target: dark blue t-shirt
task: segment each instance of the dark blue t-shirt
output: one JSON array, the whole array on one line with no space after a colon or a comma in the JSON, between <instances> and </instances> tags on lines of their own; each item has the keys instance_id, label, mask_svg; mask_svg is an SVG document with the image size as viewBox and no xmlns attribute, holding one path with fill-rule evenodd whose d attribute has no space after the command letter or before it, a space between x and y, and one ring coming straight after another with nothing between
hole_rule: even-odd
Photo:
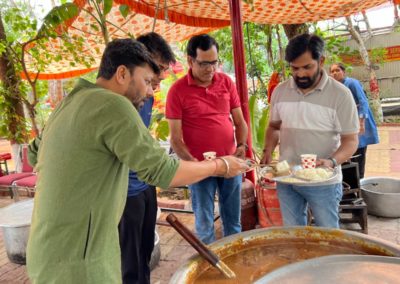
<instances>
[{"instance_id":1,"label":"dark blue t-shirt","mask_svg":"<svg viewBox=\"0 0 400 284\"><path fill-rule=\"evenodd\" d=\"M147 189L148 185L137 178L137 176L136 172L130 171L129 172L128 196L134 196ZM145 101L145 102L141 109L140 108L139 113L146 127L149 127L151 119L152 113L152 107L154 102L154 98L152 97Z\"/></svg>"}]
</instances>

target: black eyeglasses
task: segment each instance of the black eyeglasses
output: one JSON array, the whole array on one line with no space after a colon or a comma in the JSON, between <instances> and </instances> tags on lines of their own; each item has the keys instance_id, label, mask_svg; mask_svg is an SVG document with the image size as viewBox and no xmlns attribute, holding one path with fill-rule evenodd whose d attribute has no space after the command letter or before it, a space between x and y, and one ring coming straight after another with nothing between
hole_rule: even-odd
<instances>
[{"instance_id":1,"label":"black eyeglasses","mask_svg":"<svg viewBox=\"0 0 400 284\"><path fill-rule=\"evenodd\" d=\"M197 63L200 67L202 69L206 69L210 67L213 68L217 68L221 62L219 61L221 60L209 61L198 61L197 59L193 58L193 61Z\"/></svg>"}]
</instances>

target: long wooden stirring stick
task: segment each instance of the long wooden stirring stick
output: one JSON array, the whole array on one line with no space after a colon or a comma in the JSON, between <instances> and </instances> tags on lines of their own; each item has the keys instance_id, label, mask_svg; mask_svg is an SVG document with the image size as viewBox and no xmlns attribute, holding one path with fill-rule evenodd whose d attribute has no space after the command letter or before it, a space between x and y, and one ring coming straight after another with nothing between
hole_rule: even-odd
<instances>
[{"instance_id":1,"label":"long wooden stirring stick","mask_svg":"<svg viewBox=\"0 0 400 284\"><path fill-rule=\"evenodd\" d=\"M236 274L223 262L219 258L216 254L206 247L206 245L199 240L188 228L181 223L173 213L170 213L166 218L166 220L187 242L206 260L212 265L218 269L226 278L231 279L236 278Z\"/></svg>"}]
</instances>

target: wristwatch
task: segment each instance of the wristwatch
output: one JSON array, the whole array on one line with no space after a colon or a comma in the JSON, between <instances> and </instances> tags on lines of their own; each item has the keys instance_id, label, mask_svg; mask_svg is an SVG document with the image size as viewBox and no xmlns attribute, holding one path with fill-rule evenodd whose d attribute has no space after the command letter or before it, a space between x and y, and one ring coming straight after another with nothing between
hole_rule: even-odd
<instances>
[{"instance_id":1,"label":"wristwatch","mask_svg":"<svg viewBox=\"0 0 400 284\"><path fill-rule=\"evenodd\" d=\"M242 146L244 146L246 151L247 149L248 151L248 145L245 143L239 143L237 144L237 148L238 148Z\"/></svg>"},{"instance_id":2,"label":"wristwatch","mask_svg":"<svg viewBox=\"0 0 400 284\"><path fill-rule=\"evenodd\" d=\"M332 162L333 166L333 168L335 168L339 165L338 164L336 159L332 157L329 157L328 160L330 160Z\"/></svg>"}]
</instances>

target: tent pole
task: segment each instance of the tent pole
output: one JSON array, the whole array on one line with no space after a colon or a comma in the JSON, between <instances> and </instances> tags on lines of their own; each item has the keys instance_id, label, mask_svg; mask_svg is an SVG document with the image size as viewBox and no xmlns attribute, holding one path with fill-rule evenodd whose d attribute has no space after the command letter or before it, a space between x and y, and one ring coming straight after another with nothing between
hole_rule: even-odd
<instances>
[{"instance_id":1,"label":"tent pole","mask_svg":"<svg viewBox=\"0 0 400 284\"><path fill-rule=\"evenodd\" d=\"M232 33L233 50L234 58L234 62L236 81L236 85L238 93L240 97L241 103L241 108L249 129L248 133L247 144L249 145L249 149L246 154L247 157L253 157L252 150L252 145L251 130L249 110L247 82L246 71L243 34L242 22L241 5L241 0L229 0L230 17ZM254 183L255 181L254 171L246 173L246 177Z\"/></svg>"}]
</instances>

